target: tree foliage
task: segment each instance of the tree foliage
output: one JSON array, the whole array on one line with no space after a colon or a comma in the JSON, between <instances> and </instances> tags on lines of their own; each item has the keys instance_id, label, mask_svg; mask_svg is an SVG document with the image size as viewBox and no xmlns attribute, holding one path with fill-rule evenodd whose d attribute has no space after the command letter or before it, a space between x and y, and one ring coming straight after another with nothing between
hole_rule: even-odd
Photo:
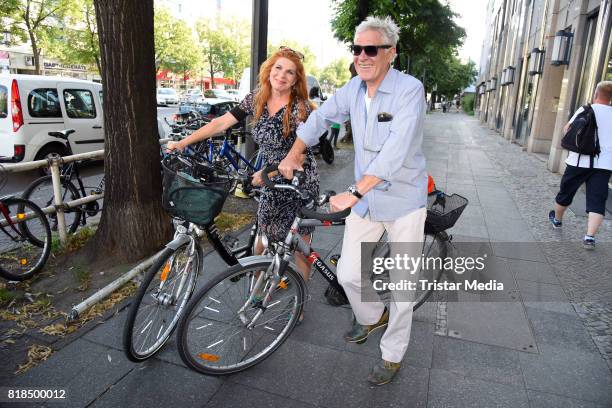
<instances>
[{"instance_id":1,"label":"tree foliage","mask_svg":"<svg viewBox=\"0 0 612 408\"><path fill-rule=\"evenodd\" d=\"M68 0L3 0L0 10L0 20L6 30L14 36L13 43L19 43L29 39L33 51L35 70L35 74L40 74L41 59L40 61L41 51L40 42L43 37L47 36L50 28L56 26L58 21L63 21L63 16L67 9Z\"/></svg>"},{"instance_id":2,"label":"tree foliage","mask_svg":"<svg viewBox=\"0 0 612 408\"><path fill-rule=\"evenodd\" d=\"M302 62L304 66L305 72L307 75L311 75L317 78L320 74L320 71L316 63L316 57L313 51L306 45L301 44L297 41L289 39L283 39L277 43L268 42L267 47L267 56L269 57L278 50L282 46L288 47L304 55Z\"/></svg>"},{"instance_id":3,"label":"tree foliage","mask_svg":"<svg viewBox=\"0 0 612 408\"><path fill-rule=\"evenodd\" d=\"M46 54L66 63L78 63L90 66L95 66L101 76L101 65L98 34L94 4L94 0L65 0L66 7L61 20L56 20L56 24L52 25L45 31L41 41Z\"/></svg>"},{"instance_id":4,"label":"tree foliage","mask_svg":"<svg viewBox=\"0 0 612 408\"><path fill-rule=\"evenodd\" d=\"M163 69L169 70L176 73L185 73L192 70L196 71L202 62L200 54L194 40L193 32L185 22L174 17L167 8L155 8L154 23L155 65L156 71Z\"/></svg>"},{"instance_id":5,"label":"tree foliage","mask_svg":"<svg viewBox=\"0 0 612 408\"><path fill-rule=\"evenodd\" d=\"M319 80L324 88L326 83L328 88L338 88L344 85L351 77L349 69L350 62L346 58L341 58L333 61L321 70L321 75L320 73ZM326 91L330 91L327 88Z\"/></svg>"},{"instance_id":6,"label":"tree foliage","mask_svg":"<svg viewBox=\"0 0 612 408\"><path fill-rule=\"evenodd\" d=\"M221 73L232 78L236 79L249 64L250 58L250 35L249 26L246 22L235 19L226 19L218 17L214 19L201 19L196 25L196 29L200 45L200 51L203 57L204 70L210 75L212 88L215 84L214 79L216 75Z\"/></svg>"},{"instance_id":7,"label":"tree foliage","mask_svg":"<svg viewBox=\"0 0 612 408\"><path fill-rule=\"evenodd\" d=\"M462 65L456 56L456 51L462 44L465 37L465 30L457 25L453 20L457 15L453 12L448 4L443 4L438 0L368 0L368 15L391 16L400 28L400 37L398 42L400 67L407 72L423 79L427 88L431 89L437 85L439 92L442 88L448 93L452 89L465 87L472 81L464 83L474 68L473 61ZM359 0L334 1L334 15L331 22L336 38L350 44L353 40L355 28L360 23L358 14Z\"/></svg>"}]
</instances>

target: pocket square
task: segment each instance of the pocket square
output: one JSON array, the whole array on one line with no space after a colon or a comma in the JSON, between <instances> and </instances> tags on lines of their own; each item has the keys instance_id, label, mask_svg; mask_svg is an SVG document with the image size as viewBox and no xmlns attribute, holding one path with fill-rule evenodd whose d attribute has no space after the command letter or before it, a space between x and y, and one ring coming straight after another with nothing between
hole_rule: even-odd
<instances>
[{"instance_id":1,"label":"pocket square","mask_svg":"<svg viewBox=\"0 0 612 408\"><path fill-rule=\"evenodd\" d=\"M381 112L383 113L379 113L377 117L378 122L388 122L392 120L393 119L393 115L389 113L385 112Z\"/></svg>"}]
</instances>

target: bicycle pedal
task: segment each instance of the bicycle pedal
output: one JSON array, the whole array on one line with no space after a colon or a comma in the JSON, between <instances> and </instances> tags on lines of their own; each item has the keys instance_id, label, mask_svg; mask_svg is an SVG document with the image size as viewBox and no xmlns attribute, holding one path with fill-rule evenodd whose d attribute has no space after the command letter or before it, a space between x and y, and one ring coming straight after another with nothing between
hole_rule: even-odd
<instances>
[{"instance_id":1,"label":"bicycle pedal","mask_svg":"<svg viewBox=\"0 0 612 408\"><path fill-rule=\"evenodd\" d=\"M332 265L337 266L339 260L341 256L340 254L335 254L331 256L329 260Z\"/></svg>"}]
</instances>

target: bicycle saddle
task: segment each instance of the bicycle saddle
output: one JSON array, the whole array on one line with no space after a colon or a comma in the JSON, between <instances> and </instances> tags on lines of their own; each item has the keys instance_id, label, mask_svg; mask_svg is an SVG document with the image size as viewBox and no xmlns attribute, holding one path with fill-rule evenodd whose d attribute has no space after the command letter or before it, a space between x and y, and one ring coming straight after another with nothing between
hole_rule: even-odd
<instances>
[{"instance_id":1,"label":"bicycle saddle","mask_svg":"<svg viewBox=\"0 0 612 408\"><path fill-rule=\"evenodd\" d=\"M48 132L48 135L54 137L62 139L67 140L69 135L75 133L75 129L67 129L65 130Z\"/></svg>"}]
</instances>

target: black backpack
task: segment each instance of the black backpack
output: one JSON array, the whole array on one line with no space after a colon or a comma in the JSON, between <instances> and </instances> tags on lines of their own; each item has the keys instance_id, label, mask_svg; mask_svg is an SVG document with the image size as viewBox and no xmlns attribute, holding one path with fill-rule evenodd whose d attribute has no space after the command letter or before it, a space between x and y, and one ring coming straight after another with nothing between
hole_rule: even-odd
<instances>
[{"instance_id":1,"label":"black backpack","mask_svg":"<svg viewBox=\"0 0 612 408\"><path fill-rule=\"evenodd\" d=\"M561 146L570 151L578 153L580 155L587 155L591 157L591 167L593 167L593 158L601 153L598 135L598 129L594 112L590 104L583 106L583 111L577 115L564 136L561 141ZM578 161L581 159L579 155Z\"/></svg>"}]
</instances>

